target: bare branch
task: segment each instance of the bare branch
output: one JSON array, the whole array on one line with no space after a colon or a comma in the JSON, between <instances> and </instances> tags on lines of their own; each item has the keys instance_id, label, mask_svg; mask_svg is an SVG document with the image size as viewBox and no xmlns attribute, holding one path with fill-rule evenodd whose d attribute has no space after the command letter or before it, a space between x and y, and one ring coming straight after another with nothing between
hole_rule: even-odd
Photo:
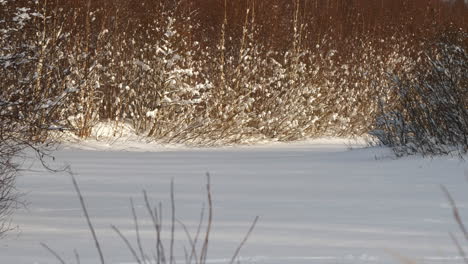
<instances>
[{"instance_id":1,"label":"bare branch","mask_svg":"<svg viewBox=\"0 0 468 264\"><path fill-rule=\"evenodd\" d=\"M74 176L72 174L72 179L75 190L76 191L79 198L80 203L85 216L86 220L94 241L95 242L95 246L98 252L101 264L105 264L104 258L102 252L96 233L90 219L85 203L84 199L81 193L77 182Z\"/></svg>"}]
</instances>

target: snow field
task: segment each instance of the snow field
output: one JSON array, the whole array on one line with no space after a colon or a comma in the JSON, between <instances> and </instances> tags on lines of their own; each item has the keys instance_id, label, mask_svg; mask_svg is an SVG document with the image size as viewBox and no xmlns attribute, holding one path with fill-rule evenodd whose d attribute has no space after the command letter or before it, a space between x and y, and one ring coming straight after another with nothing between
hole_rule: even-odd
<instances>
[{"instance_id":1,"label":"snow field","mask_svg":"<svg viewBox=\"0 0 468 264\"><path fill-rule=\"evenodd\" d=\"M351 150L343 141L324 140L320 141L247 147L228 147L215 149L165 148L146 146L121 145L119 152L108 146L90 143L77 149L75 145L56 152L57 162L71 164L82 191L108 263L134 263L130 253L109 225L114 224L136 245L129 198L133 197L141 225L140 231L145 249L149 252L154 248L154 231L144 205L142 190L146 190L154 203L160 201L164 204L165 246L168 250L170 210L169 195L171 179L175 181L176 217L187 225L190 232L195 233L202 206L206 202L205 173L211 173L214 208L214 218L207 263L227 263L256 215L261 216L257 226L241 253L241 263L294 264L351 263L401 263L396 256L404 256L421 263L463 263L447 233L459 234L450 207L439 187L441 183L451 191L464 218L468 220L467 207L467 164L457 158L441 158L427 159L412 157L397 160L392 158L389 150L378 148L360 148L360 144L350 145L358 148ZM69 175L31 171L18 179L18 187L29 203L26 209L17 210L13 220L20 230L3 240L0 250L1 262L23 264L58 263L39 243L44 242L60 254L70 263L74 263L73 249L78 249L82 263L98 263L98 258ZM177 225L176 238L176 256L179 264L184 258L182 245L188 246L182 228Z\"/></svg>"}]
</instances>

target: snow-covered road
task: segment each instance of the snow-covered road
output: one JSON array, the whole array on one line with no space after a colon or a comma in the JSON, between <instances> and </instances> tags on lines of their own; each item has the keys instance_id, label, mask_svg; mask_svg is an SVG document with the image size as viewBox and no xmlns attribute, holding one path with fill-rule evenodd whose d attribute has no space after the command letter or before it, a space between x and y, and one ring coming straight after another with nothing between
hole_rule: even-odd
<instances>
[{"instance_id":1,"label":"snow-covered road","mask_svg":"<svg viewBox=\"0 0 468 264\"><path fill-rule=\"evenodd\" d=\"M457 201L464 217L468 220L468 183L466 179L468 164L456 158L441 158L427 159L412 157L396 160L388 157L388 151L380 148L351 150L344 144L332 142L212 149L173 149L153 151L115 151L64 149L55 154L59 161L69 163L76 174L98 234L108 263L132 263L131 255L118 237L110 228L111 224L117 225L134 243L134 235L129 198L133 197L142 223L141 232L144 244L149 252L154 246L153 241L154 233L145 210L141 190L146 189L153 201L162 201L168 209L170 182L174 178L177 217L186 224L191 232L195 232L202 205L205 201L205 172L211 173L214 204L214 224L208 258L210 263L225 263L232 255L256 215L261 216L257 226L241 253L243 263L293 264L312 263L401 263L395 255L404 256L422 263L463 263L447 233L460 233L451 215L450 207L440 189L439 184L447 186ZM81 263L98 263L98 259L69 176L62 173L29 172L18 179L18 189L26 194L24 198L29 202L27 208L16 211L13 221L19 228L20 232L14 232L0 242L0 263L25 264L58 262L38 244L44 242L61 254L70 263L74 263L74 248L80 253ZM180 247L187 239L179 226L176 238L178 263L183 263L183 251ZM165 210L165 216L169 216L169 211Z\"/></svg>"}]
</instances>

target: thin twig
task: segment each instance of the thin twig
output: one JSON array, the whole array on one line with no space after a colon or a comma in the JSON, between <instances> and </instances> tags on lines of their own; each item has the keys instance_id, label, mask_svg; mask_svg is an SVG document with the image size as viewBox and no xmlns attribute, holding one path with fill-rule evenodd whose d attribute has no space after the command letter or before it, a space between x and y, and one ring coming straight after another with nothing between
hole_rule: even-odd
<instances>
[{"instance_id":1,"label":"thin twig","mask_svg":"<svg viewBox=\"0 0 468 264\"><path fill-rule=\"evenodd\" d=\"M155 210L155 215L157 219L159 215L159 225L160 238L162 235L163 217L162 208L162 204L163 203L159 202L159 209L158 211L155 206ZM161 261L163 264L167 264L166 259L164 247L164 243L163 245L161 238L159 241L160 242L159 244L161 252ZM158 213L159 211L159 214Z\"/></svg>"},{"instance_id":2,"label":"thin twig","mask_svg":"<svg viewBox=\"0 0 468 264\"><path fill-rule=\"evenodd\" d=\"M80 257L77 250L75 249L74 248L74 253L76 261L77 264L78 264L82 263L80 261Z\"/></svg>"},{"instance_id":3,"label":"thin twig","mask_svg":"<svg viewBox=\"0 0 468 264\"><path fill-rule=\"evenodd\" d=\"M198 260L196 248L197 243L200 235L201 229L203 222L205 209L205 205L203 205L201 212L196 234L194 240L194 246L192 250L192 253L189 259L191 263L191 259L194 258L195 260L195 264L198 264Z\"/></svg>"},{"instance_id":4,"label":"thin twig","mask_svg":"<svg viewBox=\"0 0 468 264\"><path fill-rule=\"evenodd\" d=\"M240 251L243 246L247 241L250 235L254 229L259 218L259 216L257 216L254 220L251 226L250 226L249 230L246 235L242 241L239 245L234 254L230 262L230 264L233 264L235 260L240 252Z\"/></svg>"},{"instance_id":5,"label":"thin twig","mask_svg":"<svg viewBox=\"0 0 468 264\"><path fill-rule=\"evenodd\" d=\"M175 181L171 180L171 194L170 192L171 198L171 215L172 213L171 222L171 231L170 250L170 259L169 264L173 264L175 263L174 258L174 251L173 253L174 248L174 244L175 224L175 208L174 189L174 182Z\"/></svg>"},{"instance_id":6,"label":"thin twig","mask_svg":"<svg viewBox=\"0 0 468 264\"><path fill-rule=\"evenodd\" d=\"M185 264L188 264L188 254L187 249L184 245L183 250L184 250Z\"/></svg>"},{"instance_id":7,"label":"thin twig","mask_svg":"<svg viewBox=\"0 0 468 264\"><path fill-rule=\"evenodd\" d=\"M84 200L84 199L81 193L78 185L74 176L72 174L72 178L73 184L79 198L81 206L88 224L88 226L90 230L93 237L94 242L100 258L100 263L103 264L105 263L102 251L96 234L90 219Z\"/></svg>"},{"instance_id":8,"label":"thin twig","mask_svg":"<svg viewBox=\"0 0 468 264\"><path fill-rule=\"evenodd\" d=\"M145 259L145 256L142 245L141 240L139 229L138 219L137 216L134 204L133 199L130 199L131 206L135 229L136 235L137 243L140 253L141 258L144 262Z\"/></svg>"},{"instance_id":9,"label":"thin twig","mask_svg":"<svg viewBox=\"0 0 468 264\"><path fill-rule=\"evenodd\" d=\"M208 173L206 174L207 178L207 182L206 187L207 191L208 207L208 219L206 232L204 241L201 253L200 258L199 264L205 264L206 262L208 247L209 237L211 229L213 214L213 210L211 191L210 174Z\"/></svg>"},{"instance_id":10,"label":"thin twig","mask_svg":"<svg viewBox=\"0 0 468 264\"><path fill-rule=\"evenodd\" d=\"M43 247L53 255L61 264L65 264L65 261L61 258L59 254L49 247L44 243L40 243L41 246Z\"/></svg>"},{"instance_id":11,"label":"thin twig","mask_svg":"<svg viewBox=\"0 0 468 264\"><path fill-rule=\"evenodd\" d=\"M132 246L128 240L121 232L116 226L112 225L111 224L111 228L119 235L126 245L127 247L130 251L134 257L137 262L137 263L142 264L141 260L139 258L137 253Z\"/></svg>"},{"instance_id":12,"label":"thin twig","mask_svg":"<svg viewBox=\"0 0 468 264\"><path fill-rule=\"evenodd\" d=\"M149 214L150 214L156 234L156 264L160 264L162 260L164 264L165 261L164 252L164 249L161 242L161 225L158 216L158 210L155 206L154 210L153 210L149 201L148 196L146 191L143 191L144 198L146 207Z\"/></svg>"},{"instance_id":13,"label":"thin twig","mask_svg":"<svg viewBox=\"0 0 468 264\"><path fill-rule=\"evenodd\" d=\"M195 245L193 240L190 234L186 225L179 220L176 221L182 226L182 227L186 235L189 242L189 244L191 248L191 251L190 258L186 252L186 263L184 264L191 264L191 260L193 253L194 250L195 252ZM184 249L185 251L185 246Z\"/></svg>"},{"instance_id":14,"label":"thin twig","mask_svg":"<svg viewBox=\"0 0 468 264\"><path fill-rule=\"evenodd\" d=\"M465 253L458 240L454 235L453 233L450 233L451 238L456 246L460 255L463 259L465 263L466 264L468 264L468 259Z\"/></svg>"},{"instance_id":15,"label":"thin twig","mask_svg":"<svg viewBox=\"0 0 468 264\"><path fill-rule=\"evenodd\" d=\"M444 192L451 205L452 209L453 215L459 227L464 235L465 238L468 242L468 233L466 229L460 216L459 211L454 199L448 190L445 186L441 185L441 188L443 192Z\"/></svg>"}]
</instances>

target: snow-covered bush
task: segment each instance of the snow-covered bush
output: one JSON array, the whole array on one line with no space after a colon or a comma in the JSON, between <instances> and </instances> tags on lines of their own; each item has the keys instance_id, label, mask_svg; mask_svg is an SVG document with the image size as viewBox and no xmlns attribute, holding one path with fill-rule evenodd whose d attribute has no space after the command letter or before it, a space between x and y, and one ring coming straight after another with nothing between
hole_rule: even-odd
<instances>
[{"instance_id":1,"label":"snow-covered bush","mask_svg":"<svg viewBox=\"0 0 468 264\"><path fill-rule=\"evenodd\" d=\"M63 31L63 25L56 24L57 13L64 10L49 10L47 5L31 1L4 1L1 6L2 10L1 33L0 44L2 48L0 52L0 76L2 80L0 92L0 115L2 119L3 135L14 135L23 141L42 142L47 139L48 131L63 128L63 122L60 113L67 97L76 91L65 86L65 79L69 74L68 59L64 51L70 35Z\"/></svg>"},{"instance_id":2,"label":"snow-covered bush","mask_svg":"<svg viewBox=\"0 0 468 264\"><path fill-rule=\"evenodd\" d=\"M48 154L51 141L49 137L49 132L65 128L63 120L60 113L64 106L65 101L75 90L64 87L63 82L67 73L67 60L63 52L68 35L64 33L60 24L55 24L51 15L62 10L49 10L47 5L38 1L21 1L5 0L0 2L0 77L1 81L0 86L0 218L0 222L5 223L3 218L9 211L16 201L16 194L14 190L15 178L20 168L22 152L27 149L32 149L41 161ZM0 226L0 234L4 230L5 226Z\"/></svg>"},{"instance_id":3,"label":"snow-covered bush","mask_svg":"<svg viewBox=\"0 0 468 264\"><path fill-rule=\"evenodd\" d=\"M206 145L249 142L261 139L289 141L326 135L348 136L365 134L371 129L379 109L378 103L390 81L387 77L387 73L397 74L404 73L413 68L415 62L410 55L414 39L407 40L407 33L379 36L360 34L353 38L336 41L336 34L327 31L311 46L305 34L311 26L306 23L302 13L300 2L296 0L290 23L290 42L283 45L286 49L265 45L261 40L261 29L256 21L255 6L246 7L238 39L229 35L230 17L225 17L220 29L220 36L215 45L209 41L202 43L193 40L193 35L200 31L196 19L191 14L180 12L180 3L167 7L162 2L146 20L144 25L136 23L136 30L124 30L118 22L115 27L107 27L101 32L109 36L100 49L103 60L96 59L103 70L87 82L92 91L83 94L97 96L93 104L96 120L113 120L119 122L131 122L138 132L159 141ZM396 99L392 95L385 100L392 101Z\"/></svg>"},{"instance_id":4,"label":"snow-covered bush","mask_svg":"<svg viewBox=\"0 0 468 264\"><path fill-rule=\"evenodd\" d=\"M376 135L383 144L393 147L397 155L420 153L424 155L432 155L454 153L466 153L468 149L468 57L467 35L465 31L456 30L445 32L435 40L429 42L424 46L414 67L407 71L397 74L390 74L391 82L389 93L393 100L381 101L381 115L377 118L376 130L371 133Z\"/></svg>"},{"instance_id":5,"label":"snow-covered bush","mask_svg":"<svg viewBox=\"0 0 468 264\"><path fill-rule=\"evenodd\" d=\"M15 206L17 202L17 195L14 188L17 169L17 165L14 163L13 159L18 153L17 145L7 144L2 143L0 146L0 237L2 237L6 232L10 230L9 222L9 218L11 211Z\"/></svg>"},{"instance_id":6,"label":"snow-covered bush","mask_svg":"<svg viewBox=\"0 0 468 264\"><path fill-rule=\"evenodd\" d=\"M5 27L15 41L4 39L0 63L9 69L6 81L10 88L1 91L5 96L22 98L52 107L45 118L44 111L27 110L38 116L38 123L53 122L59 127L66 127L82 138L88 137L98 122L114 122L116 130L120 123L131 124L139 134L158 141L205 145L248 142L265 139L287 141L328 135L337 136L362 135L374 128L374 121L379 111L379 101L383 101L387 108L398 100L398 95L386 91L392 82L386 75L415 76L416 61L412 47L417 47L435 32L431 27L413 31L414 21L404 21L405 16L420 16L417 6L423 3L419 0L408 14L398 14L398 23L378 25L364 19L359 12L327 9L317 13L318 4L309 5L297 0L287 4L276 0L270 10L282 15L281 19L269 18L261 7L266 8L265 3L251 2L242 4L225 2L224 9L217 5L213 11L222 17L203 17L199 14L210 10L196 9L197 4L185 1L145 0L132 4L124 0L111 1L53 2L32 2L24 9L15 9L14 1L1 2L9 9L10 18L1 20L2 25L13 24L23 27L15 31ZM390 0L381 2L385 20L393 21L391 11L384 8ZM16 49L14 59L8 49ZM17 80L22 80L19 89ZM272 28L271 22L278 28Z\"/></svg>"},{"instance_id":7,"label":"snow-covered bush","mask_svg":"<svg viewBox=\"0 0 468 264\"><path fill-rule=\"evenodd\" d=\"M75 16L68 18L73 20L74 26L66 29L69 36L69 43L64 47L63 52L66 58L66 68L67 74L63 79L62 84L65 89L69 91L74 91L73 95L68 97L66 101L66 106L62 109L60 118L66 121L69 128L77 135L84 138L89 136L94 125L98 123L100 119L100 110L102 103L102 92L101 88L103 75L107 70L103 62L107 54L103 46L108 39L107 30L99 28L101 25L96 22L96 15L103 10L95 10L91 11L89 8L84 11L81 19L85 21L84 27L78 22L80 17ZM59 17L56 19L67 19L67 17Z\"/></svg>"},{"instance_id":8,"label":"snow-covered bush","mask_svg":"<svg viewBox=\"0 0 468 264\"><path fill-rule=\"evenodd\" d=\"M73 103L76 109L89 109L90 118L84 118L87 114L75 111L79 115L72 117L76 124L81 124L86 120L90 120L87 124L90 130L96 121L130 122L138 133L162 140L170 141L192 124L198 110L212 87L211 83L203 76L204 59L200 55L203 51L199 43L188 39L185 35L197 25L191 19L190 15L183 16L178 13L178 7L174 6L169 9L165 6L156 5L153 13L149 14L144 25L136 22L136 30L126 30L118 19L119 11L105 15L98 11L92 12L100 17L102 25L96 33L96 44L90 59L92 71L86 76L82 76L91 69L87 67L76 67L80 73L71 81L75 83L81 82L82 97L77 97ZM77 52L73 57L75 61L71 65L81 65L77 59L81 53ZM85 133L78 136L85 137L90 133Z\"/></svg>"},{"instance_id":9,"label":"snow-covered bush","mask_svg":"<svg viewBox=\"0 0 468 264\"><path fill-rule=\"evenodd\" d=\"M327 128L332 134L345 136L354 135L363 135L371 129L378 111L378 99L389 83L387 72L396 73L404 72L412 67L413 61L408 55L408 49L410 45L404 36L392 36L376 38L371 36L362 36L344 43L346 47L353 47L348 50L342 47L331 45L328 59L323 59L320 85L324 100L323 104L329 113ZM334 42L330 38L327 42Z\"/></svg>"},{"instance_id":10,"label":"snow-covered bush","mask_svg":"<svg viewBox=\"0 0 468 264\"><path fill-rule=\"evenodd\" d=\"M192 42L183 36L181 32L191 32L193 24L190 17L179 18L173 13L169 13L156 30L161 30L161 36L157 41L146 43L144 48L150 51L151 57L141 56L144 61L137 60L133 62L139 69L141 79L137 84L137 97L134 103L141 108L135 107L135 118L146 121L148 125L147 136L169 141L182 140L181 133L196 126L200 122L200 109L209 95L213 86L203 73L204 61L202 47L196 42Z\"/></svg>"}]
</instances>

